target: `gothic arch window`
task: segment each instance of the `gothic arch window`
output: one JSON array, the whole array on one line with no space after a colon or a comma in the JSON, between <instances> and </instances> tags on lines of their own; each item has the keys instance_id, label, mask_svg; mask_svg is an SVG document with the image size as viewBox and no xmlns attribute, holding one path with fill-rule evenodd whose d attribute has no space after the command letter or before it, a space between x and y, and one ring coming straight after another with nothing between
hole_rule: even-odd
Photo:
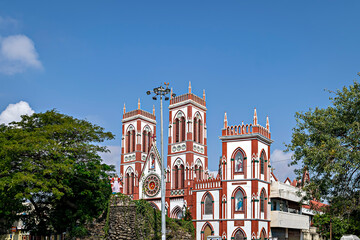
<instances>
[{"instance_id":1,"label":"gothic arch window","mask_svg":"<svg viewBox=\"0 0 360 240\"><path fill-rule=\"evenodd\" d=\"M244 211L244 196L241 190L240 191L239 189L235 195L235 211Z\"/></svg>"},{"instance_id":2,"label":"gothic arch window","mask_svg":"<svg viewBox=\"0 0 360 240\"><path fill-rule=\"evenodd\" d=\"M174 185L175 183L174 188L177 189L179 188L179 180L178 182L179 178L179 170L177 164L174 168L174 181L175 179L174 183Z\"/></svg>"},{"instance_id":3,"label":"gothic arch window","mask_svg":"<svg viewBox=\"0 0 360 240\"><path fill-rule=\"evenodd\" d=\"M240 173L238 172L243 172L244 170L244 157L241 151L237 151L237 152L234 159L235 163L235 172Z\"/></svg>"},{"instance_id":4,"label":"gothic arch window","mask_svg":"<svg viewBox=\"0 0 360 240\"><path fill-rule=\"evenodd\" d=\"M260 197L260 212L264 213L265 211L265 204L266 206L265 202L266 195L265 192L264 188L261 192Z\"/></svg>"},{"instance_id":5,"label":"gothic arch window","mask_svg":"<svg viewBox=\"0 0 360 240\"><path fill-rule=\"evenodd\" d=\"M201 235L202 235L201 238L203 240L207 240L208 236L212 236L214 233L213 228L210 224L210 223L207 222L207 224L206 222L202 228Z\"/></svg>"},{"instance_id":6,"label":"gothic arch window","mask_svg":"<svg viewBox=\"0 0 360 240\"><path fill-rule=\"evenodd\" d=\"M174 168L174 188L177 189L183 189L185 185L184 183L185 179L185 171L184 162L179 158L175 161L174 165L173 170Z\"/></svg>"},{"instance_id":7,"label":"gothic arch window","mask_svg":"<svg viewBox=\"0 0 360 240\"><path fill-rule=\"evenodd\" d=\"M134 170L133 171L132 167L128 167L126 171L125 178L126 176L126 193L129 195L133 194L134 192L135 179Z\"/></svg>"},{"instance_id":8,"label":"gothic arch window","mask_svg":"<svg viewBox=\"0 0 360 240\"><path fill-rule=\"evenodd\" d=\"M185 141L186 126L186 122L184 113L182 111L178 111L175 116L174 123L174 142L176 143L178 142Z\"/></svg>"},{"instance_id":9,"label":"gothic arch window","mask_svg":"<svg viewBox=\"0 0 360 240\"><path fill-rule=\"evenodd\" d=\"M184 179L185 179L184 175L185 169L184 171L184 166L183 164L179 166L179 188L182 189L184 188Z\"/></svg>"},{"instance_id":10,"label":"gothic arch window","mask_svg":"<svg viewBox=\"0 0 360 240\"><path fill-rule=\"evenodd\" d=\"M204 214L207 215L212 215L213 213L213 199L211 195L212 194L207 193L204 199Z\"/></svg>"},{"instance_id":11,"label":"gothic arch window","mask_svg":"<svg viewBox=\"0 0 360 240\"><path fill-rule=\"evenodd\" d=\"M232 174L238 174L242 175L243 174L246 179L247 171L246 167L247 165L247 158L245 153L239 146L233 153L231 159L232 170Z\"/></svg>"},{"instance_id":12,"label":"gothic arch window","mask_svg":"<svg viewBox=\"0 0 360 240\"><path fill-rule=\"evenodd\" d=\"M147 137L147 133L144 129L142 136L143 134L142 139L143 140L142 143L143 152L147 152L146 143Z\"/></svg>"},{"instance_id":13,"label":"gothic arch window","mask_svg":"<svg viewBox=\"0 0 360 240\"><path fill-rule=\"evenodd\" d=\"M181 125L181 141L185 141L186 135L186 122L185 117L181 117L180 121Z\"/></svg>"},{"instance_id":14,"label":"gothic arch window","mask_svg":"<svg viewBox=\"0 0 360 240\"><path fill-rule=\"evenodd\" d=\"M196 142L201 143L202 143L202 124L203 126L201 119L199 119L198 122L198 141Z\"/></svg>"},{"instance_id":15,"label":"gothic arch window","mask_svg":"<svg viewBox=\"0 0 360 240\"><path fill-rule=\"evenodd\" d=\"M260 174L264 174L265 170L264 172L265 168L265 160L266 158L264 150L261 152L260 159Z\"/></svg>"},{"instance_id":16,"label":"gothic arch window","mask_svg":"<svg viewBox=\"0 0 360 240\"><path fill-rule=\"evenodd\" d=\"M133 125L129 125L128 129L126 133L126 139L127 149L127 153L129 153L135 151L135 129Z\"/></svg>"},{"instance_id":17,"label":"gothic arch window","mask_svg":"<svg viewBox=\"0 0 360 240\"><path fill-rule=\"evenodd\" d=\"M197 128L198 124L198 121L196 117L193 119L193 138L194 142L197 142L197 130L198 126Z\"/></svg>"},{"instance_id":18,"label":"gothic arch window","mask_svg":"<svg viewBox=\"0 0 360 240\"><path fill-rule=\"evenodd\" d=\"M172 217L170 218L182 219L183 217L183 213L182 209L178 206L176 206L172 211L170 216Z\"/></svg>"},{"instance_id":19,"label":"gothic arch window","mask_svg":"<svg viewBox=\"0 0 360 240\"><path fill-rule=\"evenodd\" d=\"M197 159L195 166L195 173L198 180L202 180L203 170L203 168L202 163L200 159Z\"/></svg>"},{"instance_id":20,"label":"gothic arch window","mask_svg":"<svg viewBox=\"0 0 360 240\"><path fill-rule=\"evenodd\" d=\"M266 238L266 232L264 228L263 228L260 235L260 240L265 240Z\"/></svg>"},{"instance_id":21,"label":"gothic arch window","mask_svg":"<svg viewBox=\"0 0 360 240\"><path fill-rule=\"evenodd\" d=\"M152 138L151 130L149 126L145 126L142 134L143 137L141 138L143 139L142 144L142 148L143 152L147 153L149 152L152 140L151 136Z\"/></svg>"},{"instance_id":22,"label":"gothic arch window","mask_svg":"<svg viewBox=\"0 0 360 240\"><path fill-rule=\"evenodd\" d=\"M131 134L129 130L126 135L126 139L127 151L125 152L130 153L131 147L130 148L131 138Z\"/></svg>"},{"instance_id":23,"label":"gothic arch window","mask_svg":"<svg viewBox=\"0 0 360 240\"><path fill-rule=\"evenodd\" d=\"M233 238L231 239L238 240L245 240L246 238L244 232L241 228L239 228L235 230L234 233Z\"/></svg>"},{"instance_id":24,"label":"gothic arch window","mask_svg":"<svg viewBox=\"0 0 360 240\"><path fill-rule=\"evenodd\" d=\"M193 120L194 124L193 125L193 133L194 139L193 137L194 142L201 143L202 143L203 135L203 124L201 118L201 116L199 112L196 112L196 113Z\"/></svg>"},{"instance_id":25,"label":"gothic arch window","mask_svg":"<svg viewBox=\"0 0 360 240\"><path fill-rule=\"evenodd\" d=\"M179 142L180 140L180 130L179 121L181 121L177 118L175 121L175 142Z\"/></svg>"},{"instance_id":26,"label":"gothic arch window","mask_svg":"<svg viewBox=\"0 0 360 240\"><path fill-rule=\"evenodd\" d=\"M247 199L245 191L239 186L233 191L231 199L232 209L232 218L234 218L234 214L244 214L244 218L246 218L246 211L247 203L246 199Z\"/></svg>"},{"instance_id":27,"label":"gothic arch window","mask_svg":"<svg viewBox=\"0 0 360 240\"><path fill-rule=\"evenodd\" d=\"M149 202L149 203L151 206L152 207L157 210L160 210L157 205L153 202Z\"/></svg>"}]
</instances>

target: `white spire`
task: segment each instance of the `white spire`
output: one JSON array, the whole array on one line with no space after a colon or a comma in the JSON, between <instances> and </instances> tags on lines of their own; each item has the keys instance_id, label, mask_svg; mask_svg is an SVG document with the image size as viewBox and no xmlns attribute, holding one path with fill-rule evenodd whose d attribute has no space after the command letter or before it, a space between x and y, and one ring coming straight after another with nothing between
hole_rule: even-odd
<instances>
[{"instance_id":1,"label":"white spire","mask_svg":"<svg viewBox=\"0 0 360 240\"><path fill-rule=\"evenodd\" d=\"M224 118L224 129L228 128L227 127L228 122L227 119L227 114L225 111Z\"/></svg>"},{"instance_id":2,"label":"white spire","mask_svg":"<svg viewBox=\"0 0 360 240\"><path fill-rule=\"evenodd\" d=\"M257 116L256 107L254 110L253 124L253 125L257 126L255 125L258 125Z\"/></svg>"}]
</instances>

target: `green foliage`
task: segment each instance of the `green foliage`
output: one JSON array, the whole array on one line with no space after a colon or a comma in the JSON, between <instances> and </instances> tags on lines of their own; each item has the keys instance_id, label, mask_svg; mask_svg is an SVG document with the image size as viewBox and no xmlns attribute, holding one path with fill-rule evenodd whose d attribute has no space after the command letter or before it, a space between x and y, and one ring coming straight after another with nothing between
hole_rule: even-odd
<instances>
[{"instance_id":1,"label":"green foliage","mask_svg":"<svg viewBox=\"0 0 360 240\"><path fill-rule=\"evenodd\" d=\"M130 200L127 195L119 194L117 196L120 201L129 205L135 204L136 208L136 214L138 219L144 223L139 225L135 226L137 235L138 234L142 233L142 237L146 236L145 240L146 239L153 240L161 239L161 211L153 208L147 201L143 199L137 200ZM179 219L173 219L166 216L166 227L168 232L166 239L177 239L176 234L180 232L185 232L190 233L194 238L195 234L195 229L192 222L191 215L188 215L189 220Z\"/></svg>"},{"instance_id":2,"label":"green foliage","mask_svg":"<svg viewBox=\"0 0 360 240\"><path fill-rule=\"evenodd\" d=\"M354 212L359 212L360 208L360 97L360 84L355 81L353 85L336 91L334 97L330 98L332 105L326 108L319 108L311 109L306 112L297 112L295 116L298 125L293 129L292 139L291 143L287 146L287 151L294 151L292 165L299 164L302 168L295 170L299 177L303 174L305 170L309 171L312 181L304 186L308 198L315 198L321 201L326 201L331 205L328 209L333 215L348 218L352 216ZM360 221L355 224L360 225Z\"/></svg>"},{"instance_id":3,"label":"green foliage","mask_svg":"<svg viewBox=\"0 0 360 240\"><path fill-rule=\"evenodd\" d=\"M107 205L111 191L106 172L112 171L113 167L101 163L101 159L98 153L109 151L104 147L96 144L114 138L110 132L104 132L104 129L89 122L64 115L53 110L42 113L34 114L30 116L22 116L22 121L10 123L8 126L0 125L0 173L0 218L9 220L2 225L5 230L15 220L21 218L29 229L36 234L60 233L67 231L73 235L85 235L84 224L101 214ZM25 215L18 214L25 211Z\"/></svg>"},{"instance_id":4,"label":"green foliage","mask_svg":"<svg viewBox=\"0 0 360 240\"><path fill-rule=\"evenodd\" d=\"M182 218L186 221L191 221L192 220L192 216L190 211L187 207L185 210L184 218Z\"/></svg>"},{"instance_id":5,"label":"green foliage","mask_svg":"<svg viewBox=\"0 0 360 240\"><path fill-rule=\"evenodd\" d=\"M347 218L343 218L335 217L328 213L324 214L321 214L315 215L313 220L314 226L316 226L321 236L326 237L328 240L330 237L330 223L331 221L332 229L332 235L333 239L340 239L343 235L348 234L351 232L354 233L352 227L356 227L351 225L351 220Z\"/></svg>"},{"instance_id":6,"label":"green foliage","mask_svg":"<svg viewBox=\"0 0 360 240\"><path fill-rule=\"evenodd\" d=\"M106 238L108 234L109 228L109 223L110 209L110 205L111 201L109 201L108 204L106 211L105 209L106 213L106 216L104 230L104 236L105 234L104 238Z\"/></svg>"}]
</instances>

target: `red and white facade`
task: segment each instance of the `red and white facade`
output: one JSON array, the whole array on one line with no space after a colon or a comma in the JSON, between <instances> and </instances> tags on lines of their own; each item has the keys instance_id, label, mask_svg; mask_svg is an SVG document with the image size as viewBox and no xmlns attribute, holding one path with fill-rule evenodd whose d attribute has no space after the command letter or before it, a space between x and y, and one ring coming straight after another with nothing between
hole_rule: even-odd
<instances>
[{"instance_id":1,"label":"red and white facade","mask_svg":"<svg viewBox=\"0 0 360 240\"><path fill-rule=\"evenodd\" d=\"M219 236L223 239L268 239L270 232L270 206L269 202L270 186L270 146L272 142L267 118L266 128L258 125L256 110L255 110L253 124L228 125L226 113L220 139L222 143L222 157L220 158L217 178L210 178L208 166L207 145L206 105L205 92L201 98L193 94L190 85L188 93L170 99L169 111L168 150L166 173L166 206L168 217L181 218L186 208L190 210L196 230L196 240L206 239L210 235ZM120 172L123 187L122 192L131 196L135 199L145 198L155 207L161 209L160 183L161 161L155 142L156 125L155 112L151 113L140 110L140 102L138 109L130 112L124 110L122 132L122 150Z\"/></svg>"}]
</instances>

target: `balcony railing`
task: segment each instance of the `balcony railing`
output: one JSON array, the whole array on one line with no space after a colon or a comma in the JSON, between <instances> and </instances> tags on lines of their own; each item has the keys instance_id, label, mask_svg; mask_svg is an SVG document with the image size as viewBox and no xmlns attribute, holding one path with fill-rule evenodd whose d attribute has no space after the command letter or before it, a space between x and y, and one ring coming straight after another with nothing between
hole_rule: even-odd
<instances>
[{"instance_id":1,"label":"balcony railing","mask_svg":"<svg viewBox=\"0 0 360 240\"><path fill-rule=\"evenodd\" d=\"M271 211L271 227L289 228L296 229L309 229L309 217L306 215L304 215L292 213L280 211Z\"/></svg>"}]
</instances>

